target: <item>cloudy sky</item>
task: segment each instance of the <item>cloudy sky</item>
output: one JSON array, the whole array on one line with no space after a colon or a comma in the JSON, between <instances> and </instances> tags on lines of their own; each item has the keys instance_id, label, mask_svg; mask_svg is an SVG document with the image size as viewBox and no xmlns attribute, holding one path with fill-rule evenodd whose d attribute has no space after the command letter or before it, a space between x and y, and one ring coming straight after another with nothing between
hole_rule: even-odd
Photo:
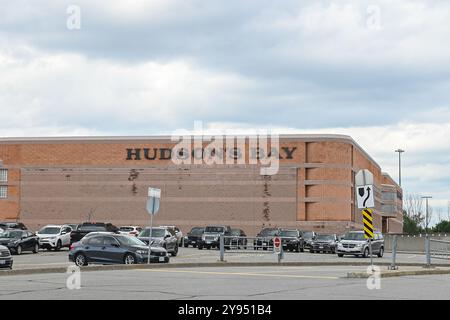
<instances>
[{"instance_id":1,"label":"cloudy sky","mask_svg":"<svg viewBox=\"0 0 450 320\"><path fill-rule=\"evenodd\" d=\"M446 0L373 0L369 1L323 0L231 0L226 1L170 0L129 0L125 1L95 0L48 1L36 0L0 0L0 136L135 135L168 134L179 128L192 129L194 121L201 120L210 129L232 129L239 132L268 127L281 133L348 133L373 156L385 170L397 179L397 159L394 149L404 148L404 192L433 195L432 205L446 217L450 189L450 2Z\"/></svg>"}]
</instances>

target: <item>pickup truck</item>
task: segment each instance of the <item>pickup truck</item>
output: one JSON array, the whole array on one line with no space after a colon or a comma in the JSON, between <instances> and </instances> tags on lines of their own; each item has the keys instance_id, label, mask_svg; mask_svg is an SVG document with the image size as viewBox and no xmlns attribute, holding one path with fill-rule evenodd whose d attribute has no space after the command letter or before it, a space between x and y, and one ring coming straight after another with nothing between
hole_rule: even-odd
<instances>
[{"instance_id":1,"label":"pickup truck","mask_svg":"<svg viewBox=\"0 0 450 320\"><path fill-rule=\"evenodd\" d=\"M209 249L214 248L220 248L220 237L221 235L225 236L224 240L224 244L225 248L229 247L231 240L230 236L231 236L231 226L207 226L202 236L201 240L198 244L198 249L201 250L204 248Z\"/></svg>"},{"instance_id":2,"label":"pickup truck","mask_svg":"<svg viewBox=\"0 0 450 320\"><path fill-rule=\"evenodd\" d=\"M70 237L70 244L80 241L83 237L92 232L111 232L118 233L119 229L117 227L110 223L94 223L86 222L80 225L79 225L77 229L72 231Z\"/></svg>"}]
</instances>

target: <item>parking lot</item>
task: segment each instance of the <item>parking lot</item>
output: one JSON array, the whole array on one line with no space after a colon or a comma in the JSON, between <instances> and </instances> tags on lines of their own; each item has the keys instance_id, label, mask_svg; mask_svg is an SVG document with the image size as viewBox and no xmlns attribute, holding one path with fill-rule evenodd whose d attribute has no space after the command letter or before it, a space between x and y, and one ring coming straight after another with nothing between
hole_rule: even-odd
<instances>
[{"instance_id":1,"label":"parking lot","mask_svg":"<svg viewBox=\"0 0 450 320\"><path fill-rule=\"evenodd\" d=\"M0 277L0 299L126 299L166 299L170 300L187 299L197 300L210 299L239 300L266 299L347 299L352 300L373 298L378 299L446 299L450 294L450 275L405 277L382 279L380 290L368 290L365 279L348 279L344 277L347 271L363 271L365 267L278 267L183 268L169 269L132 270L88 272L81 274L81 288L77 290L69 290L66 286L67 274L43 274Z\"/></svg>"},{"instance_id":2,"label":"parking lot","mask_svg":"<svg viewBox=\"0 0 450 320\"><path fill-rule=\"evenodd\" d=\"M68 249L63 249L58 252L41 250L38 254L24 253L20 256L14 255L14 269L42 268L43 267L60 267L67 266L71 264L68 260ZM319 263L346 262L366 262L369 264L370 259L359 258L348 256L340 258L335 254L312 253L306 252L301 253L291 252L285 252L283 261L288 262L315 262ZM170 263L206 263L217 262L219 259L219 250L199 250L195 248L188 248L180 247L178 255L170 258ZM225 260L228 262L275 262L278 260L273 252L258 251L252 252L244 251L225 252ZM397 262L402 263L425 263L425 256L416 254L397 254ZM391 262L391 253L386 252L383 258L374 257L374 264L382 262L387 263ZM446 260L440 260L435 263L446 263L450 265L450 261Z\"/></svg>"}]
</instances>

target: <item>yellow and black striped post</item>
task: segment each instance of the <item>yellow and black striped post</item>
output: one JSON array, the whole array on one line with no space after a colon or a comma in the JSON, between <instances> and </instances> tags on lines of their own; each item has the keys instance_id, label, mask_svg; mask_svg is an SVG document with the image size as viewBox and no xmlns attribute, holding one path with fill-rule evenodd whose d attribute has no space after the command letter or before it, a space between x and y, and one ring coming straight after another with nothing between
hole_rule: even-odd
<instances>
[{"instance_id":1,"label":"yellow and black striped post","mask_svg":"<svg viewBox=\"0 0 450 320\"><path fill-rule=\"evenodd\" d=\"M363 219L364 230L365 238L368 239L373 239L374 237L373 219L372 214L372 210L367 208L362 211Z\"/></svg>"}]
</instances>

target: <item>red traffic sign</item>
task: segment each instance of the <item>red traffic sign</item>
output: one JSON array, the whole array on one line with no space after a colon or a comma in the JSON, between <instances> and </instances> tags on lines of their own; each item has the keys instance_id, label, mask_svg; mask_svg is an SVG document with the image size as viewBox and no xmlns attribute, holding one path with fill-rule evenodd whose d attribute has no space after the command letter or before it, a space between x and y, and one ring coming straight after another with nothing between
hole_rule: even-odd
<instances>
[{"instance_id":1,"label":"red traffic sign","mask_svg":"<svg viewBox=\"0 0 450 320\"><path fill-rule=\"evenodd\" d=\"M274 244L274 251L277 253L281 252L281 241L280 237L275 237L273 242Z\"/></svg>"}]
</instances>

